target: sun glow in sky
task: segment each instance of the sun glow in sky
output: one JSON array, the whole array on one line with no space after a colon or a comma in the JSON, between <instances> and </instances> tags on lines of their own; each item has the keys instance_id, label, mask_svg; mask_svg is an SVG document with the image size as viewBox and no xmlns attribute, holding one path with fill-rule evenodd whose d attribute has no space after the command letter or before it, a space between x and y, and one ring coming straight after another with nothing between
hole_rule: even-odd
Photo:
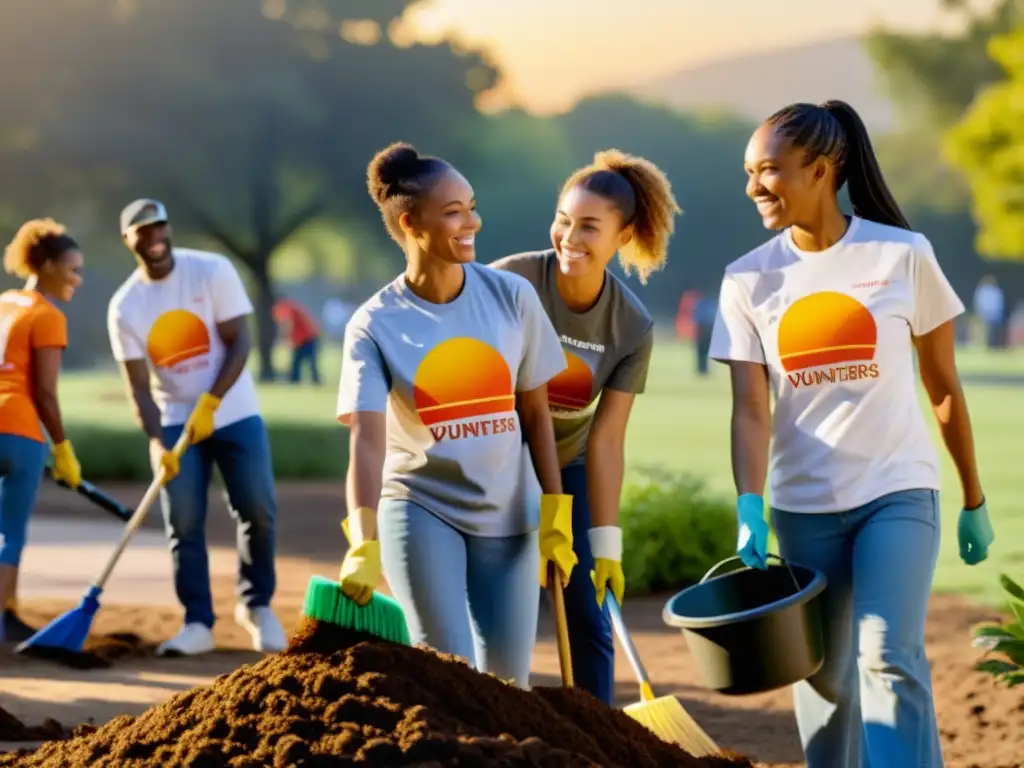
<instances>
[{"instance_id":1,"label":"sun glow in sky","mask_svg":"<svg viewBox=\"0 0 1024 768\"><path fill-rule=\"evenodd\" d=\"M551 112L569 108L581 95L608 87L635 83L691 65L727 57L863 32L876 25L920 30L954 26L954 20L938 11L938 0L778 0L772 4L762 0L427 0L411 10L407 19L417 26L423 39L435 39L453 30L462 41L489 46L505 70L508 92L533 112Z\"/></svg>"}]
</instances>

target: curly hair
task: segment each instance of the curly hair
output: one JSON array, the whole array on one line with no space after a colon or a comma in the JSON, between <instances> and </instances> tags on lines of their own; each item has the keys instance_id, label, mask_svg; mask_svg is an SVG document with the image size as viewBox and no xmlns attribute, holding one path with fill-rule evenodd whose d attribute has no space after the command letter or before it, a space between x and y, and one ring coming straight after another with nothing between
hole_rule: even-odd
<instances>
[{"instance_id":1,"label":"curly hair","mask_svg":"<svg viewBox=\"0 0 1024 768\"><path fill-rule=\"evenodd\" d=\"M673 194L670 181L655 164L644 158L627 154L616 149L607 149L596 153L591 164L574 172L563 185L562 195L577 187L606 198L621 212L625 224L633 226L633 236L628 244L619 250L619 259L626 273L635 269L642 284L646 284L649 275L664 266L667 258L669 240L674 231L675 216L682 212Z\"/></svg>"},{"instance_id":2,"label":"curly hair","mask_svg":"<svg viewBox=\"0 0 1024 768\"><path fill-rule=\"evenodd\" d=\"M436 182L445 171L451 169L451 165L441 158L419 154L413 146L404 142L395 142L376 153L367 168L367 185L370 196L378 206L388 232L400 245L403 239L398 221L403 213L412 212L420 201L431 192Z\"/></svg>"},{"instance_id":3,"label":"curly hair","mask_svg":"<svg viewBox=\"0 0 1024 768\"><path fill-rule=\"evenodd\" d=\"M6 247L4 255L4 269L8 273L24 279L39 273L45 262L58 259L67 251L78 248L77 242L66 233L66 228L51 218L29 220L21 225L11 242Z\"/></svg>"}]
</instances>

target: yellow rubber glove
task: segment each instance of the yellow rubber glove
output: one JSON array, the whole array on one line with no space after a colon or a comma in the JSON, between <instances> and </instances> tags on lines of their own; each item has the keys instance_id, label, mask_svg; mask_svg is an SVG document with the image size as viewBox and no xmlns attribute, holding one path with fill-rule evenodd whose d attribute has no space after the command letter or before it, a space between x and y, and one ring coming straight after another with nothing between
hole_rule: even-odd
<instances>
[{"instance_id":1,"label":"yellow rubber glove","mask_svg":"<svg viewBox=\"0 0 1024 768\"><path fill-rule=\"evenodd\" d=\"M214 415L221 403L220 399L209 393L202 393L198 399L196 404L185 425L185 430L189 437L190 444L196 444L206 439L212 435L215 429L214 422Z\"/></svg>"},{"instance_id":2,"label":"yellow rubber glove","mask_svg":"<svg viewBox=\"0 0 1024 768\"><path fill-rule=\"evenodd\" d=\"M601 526L592 528L587 532L595 565L591 575L595 588L597 604L603 607L607 587L610 586L617 603L622 606L625 587L625 580L621 562L622 552L622 530L616 526Z\"/></svg>"},{"instance_id":3,"label":"yellow rubber glove","mask_svg":"<svg viewBox=\"0 0 1024 768\"><path fill-rule=\"evenodd\" d=\"M554 564L561 574L563 585L568 583L572 571L578 560L573 548L572 519L572 495L543 494L541 498L539 540L541 558L539 575L541 587L548 587L548 574L549 564Z\"/></svg>"},{"instance_id":4,"label":"yellow rubber glove","mask_svg":"<svg viewBox=\"0 0 1024 768\"><path fill-rule=\"evenodd\" d=\"M163 470L162 486L164 486L174 478L180 472L180 458L172 451L166 449L158 440L151 440L150 445L150 461L155 477Z\"/></svg>"},{"instance_id":5,"label":"yellow rubber glove","mask_svg":"<svg viewBox=\"0 0 1024 768\"><path fill-rule=\"evenodd\" d=\"M81 482L81 467L75 455L71 442L67 439L52 446L52 452L54 463L54 468L53 472L55 479L62 481L72 488L77 488Z\"/></svg>"},{"instance_id":6,"label":"yellow rubber glove","mask_svg":"<svg viewBox=\"0 0 1024 768\"><path fill-rule=\"evenodd\" d=\"M344 594L359 605L366 605L372 597L381 577L381 566L379 541L375 539L368 539L355 542L355 546L350 546L341 566L339 574L339 584ZM348 517L342 523L342 529L347 540L352 544L353 537ZM371 510L359 509L356 514L373 514ZM358 530L355 538L361 539L361 534Z\"/></svg>"}]
</instances>

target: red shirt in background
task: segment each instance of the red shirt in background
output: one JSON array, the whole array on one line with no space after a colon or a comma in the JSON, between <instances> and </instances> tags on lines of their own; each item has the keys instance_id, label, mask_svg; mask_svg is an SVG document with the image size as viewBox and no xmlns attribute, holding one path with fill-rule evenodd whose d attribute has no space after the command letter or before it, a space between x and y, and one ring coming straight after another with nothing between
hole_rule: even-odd
<instances>
[{"instance_id":1,"label":"red shirt in background","mask_svg":"<svg viewBox=\"0 0 1024 768\"><path fill-rule=\"evenodd\" d=\"M319 326L310 314L298 303L289 299L283 299L275 304L273 311L275 322L286 324L289 329L290 341L293 347L298 347L317 338L320 333Z\"/></svg>"}]
</instances>

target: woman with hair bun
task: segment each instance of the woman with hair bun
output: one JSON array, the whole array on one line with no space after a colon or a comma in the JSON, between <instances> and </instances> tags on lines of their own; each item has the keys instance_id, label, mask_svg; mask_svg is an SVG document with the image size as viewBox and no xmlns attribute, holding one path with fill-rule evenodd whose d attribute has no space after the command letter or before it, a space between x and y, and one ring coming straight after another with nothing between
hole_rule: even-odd
<instances>
[{"instance_id":1,"label":"woman with hair bun","mask_svg":"<svg viewBox=\"0 0 1024 768\"><path fill-rule=\"evenodd\" d=\"M481 225L471 185L454 167L440 158L421 155L408 144L396 143L376 154L368 168L368 189L380 210L387 231L405 252L406 270L356 310L346 329L336 417L351 430L346 492L350 546L340 570L341 589L358 603L368 601L382 573L405 612L413 641L465 658L477 668L527 688L538 617L538 572L546 575L551 564L566 582L575 563L567 521L572 499L563 494L546 391L547 383L567 364L558 339L531 285L520 277L477 265L474 239Z\"/></svg>"},{"instance_id":2,"label":"woman with hair bun","mask_svg":"<svg viewBox=\"0 0 1024 768\"><path fill-rule=\"evenodd\" d=\"M968 408L956 369L954 320L965 308L944 274L928 238L912 230L886 185L864 123L849 104L832 100L820 105L797 103L777 111L755 131L746 148L747 190L766 228L780 233L726 267L709 356L729 365L732 390L732 465L738 499L738 555L748 567L766 568L768 528L762 493L770 475L771 514L782 557L822 571L828 582L821 601L826 663L814 676L795 685L795 710L808 768L857 768L861 766L943 766L925 643L925 621L940 541L940 465L918 397L918 374L959 478L963 501L957 531L961 558L969 566L985 561L994 538L976 462ZM837 193L846 184L853 215L842 212Z\"/></svg>"},{"instance_id":3,"label":"woman with hair bun","mask_svg":"<svg viewBox=\"0 0 1024 768\"><path fill-rule=\"evenodd\" d=\"M32 631L18 619L14 608L19 568L30 517L49 453L43 428L51 440L55 477L76 488L81 480L81 471L70 441L66 440L57 393L62 351L67 345L67 321L52 300L70 301L82 281L83 256L76 242L52 218L24 222L4 252L4 271L26 280L24 287L0 293L0 490L0 604L4 609L4 621L0 625L0 642L26 640Z\"/></svg>"},{"instance_id":4,"label":"woman with hair bun","mask_svg":"<svg viewBox=\"0 0 1024 768\"><path fill-rule=\"evenodd\" d=\"M664 264L678 209L667 177L650 161L614 150L598 151L592 164L573 172L563 185L551 230L552 249L509 256L490 265L496 269L523 275L535 287L563 345L568 367L548 385L548 398L554 420L563 488L573 499L572 522L574 547L583 576L571 581L566 592L566 607L575 683L611 706L614 695L614 646L609 615L604 599L608 585L620 604L626 587L621 565L622 534L617 522L624 471L624 441L634 397L644 391L653 344L653 319L639 298L607 267L617 254L626 272L635 269L642 283Z\"/></svg>"}]
</instances>

